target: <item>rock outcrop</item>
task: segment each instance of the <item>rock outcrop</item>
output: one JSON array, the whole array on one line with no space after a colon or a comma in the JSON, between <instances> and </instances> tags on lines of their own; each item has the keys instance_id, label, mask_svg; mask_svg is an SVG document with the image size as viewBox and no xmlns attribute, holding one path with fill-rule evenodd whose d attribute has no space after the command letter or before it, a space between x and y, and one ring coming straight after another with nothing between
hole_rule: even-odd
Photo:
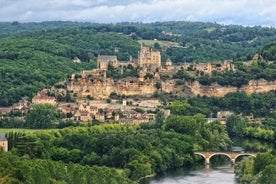
<instances>
[{"instance_id":1,"label":"rock outcrop","mask_svg":"<svg viewBox=\"0 0 276 184\"><path fill-rule=\"evenodd\" d=\"M220 97L224 96L229 93L240 91L244 91L248 94L257 93L261 93L268 92L274 90L276 90L276 81L267 81L262 79L260 80L251 80L248 85L245 85L240 88L232 86L221 86L217 84L213 84L209 86L205 86L198 83L200 82L196 81L192 83L186 83L187 87L189 87L194 95L207 96L213 96Z\"/></svg>"},{"instance_id":2,"label":"rock outcrop","mask_svg":"<svg viewBox=\"0 0 276 184\"><path fill-rule=\"evenodd\" d=\"M94 98L95 99L105 99L109 98L110 94L113 93L117 93L117 94L129 96L134 95L143 95L141 96L151 95L157 90L153 81L140 81L137 79L130 79L114 80L109 78L92 80L85 78L81 78L76 81L72 81L67 85L67 89L72 92L77 94L78 97L86 97L90 96Z\"/></svg>"},{"instance_id":3,"label":"rock outcrop","mask_svg":"<svg viewBox=\"0 0 276 184\"><path fill-rule=\"evenodd\" d=\"M67 88L70 91L77 94L78 97L84 98L89 96L95 99L105 99L109 98L110 94L114 93L127 96L136 95L149 96L153 94L158 90L156 87L156 80L150 80L140 81L137 79L132 78L126 79L116 80L109 78L96 79L82 78L72 80L68 83ZM186 82L183 87L183 92L188 91L193 95L222 97L229 93L240 91L245 91L247 94L267 92L272 90L276 90L276 81L256 80L251 80L248 85L243 86L239 88L231 86L221 86L215 83L209 86L201 85L198 81L192 82ZM162 81L162 92L169 93L173 93L177 91L177 88L175 88L175 80L169 80L167 82Z\"/></svg>"}]
</instances>

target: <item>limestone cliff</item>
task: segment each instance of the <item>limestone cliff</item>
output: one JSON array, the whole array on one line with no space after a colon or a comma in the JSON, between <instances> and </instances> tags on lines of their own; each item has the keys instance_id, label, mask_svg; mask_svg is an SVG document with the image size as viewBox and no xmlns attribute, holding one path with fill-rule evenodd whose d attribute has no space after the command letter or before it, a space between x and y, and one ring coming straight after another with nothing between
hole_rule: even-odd
<instances>
[{"instance_id":1,"label":"limestone cliff","mask_svg":"<svg viewBox=\"0 0 276 184\"><path fill-rule=\"evenodd\" d=\"M95 99L107 99L110 95L113 92L122 95L130 96L131 95L151 95L157 90L153 81L140 81L136 79L130 79L114 80L109 78L92 80L86 78L82 78L77 80L72 81L67 85L67 89L72 92L77 94L78 97L85 97L90 96L94 98Z\"/></svg>"},{"instance_id":2,"label":"limestone cliff","mask_svg":"<svg viewBox=\"0 0 276 184\"><path fill-rule=\"evenodd\" d=\"M145 96L154 94L158 90L156 87L156 81L154 80L139 81L138 79L127 79L115 80L110 78L94 79L85 78L81 78L76 80L71 80L67 85L67 89L72 92L77 94L78 97L86 97L90 96L96 99L107 99L112 92L122 95L130 96L133 95L140 95ZM276 81L269 82L264 80L251 80L249 84L240 88L235 87L231 86L221 86L217 84L213 84L209 86L205 86L201 85L198 81L192 82L186 82L182 89L182 93L188 92L194 95L209 96L214 96L221 97L226 95L226 94L238 91L244 91L248 94L257 93L267 92L272 90L276 90ZM169 93L173 93L180 94L178 90L179 87L175 88L175 80L170 80L162 83L162 92Z\"/></svg>"},{"instance_id":3,"label":"limestone cliff","mask_svg":"<svg viewBox=\"0 0 276 184\"><path fill-rule=\"evenodd\" d=\"M240 88L235 87L231 86L221 86L217 84L213 84L210 86L204 86L198 83L200 82L196 81L192 83L186 83L186 86L191 89L191 90L194 95L209 96L215 96L220 97L224 96L229 93L234 92L240 91L244 91L248 94L257 93L262 93L267 92L272 90L276 90L276 81L269 81L271 82L264 80L251 80L248 85L243 86Z\"/></svg>"}]
</instances>

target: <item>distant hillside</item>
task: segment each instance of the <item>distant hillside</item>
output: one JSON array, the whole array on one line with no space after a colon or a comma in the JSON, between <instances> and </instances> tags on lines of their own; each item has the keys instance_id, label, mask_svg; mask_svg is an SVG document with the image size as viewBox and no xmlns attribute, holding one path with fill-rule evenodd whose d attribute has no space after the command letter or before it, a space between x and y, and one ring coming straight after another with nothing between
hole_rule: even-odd
<instances>
[{"instance_id":1,"label":"distant hillside","mask_svg":"<svg viewBox=\"0 0 276 184\"><path fill-rule=\"evenodd\" d=\"M216 61L228 59L232 59L237 60L246 57L251 57L261 48L266 45L276 42L276 29L258 26L254 27L246 27L234 25L222 25L214 23L188 22L181 21L179 22L161 22L145 24L139 23L98 24L92 23L62 22L53 22L29 23L21 24L17 22L9 23L0 23L0 35L15 34L26 32L33 34L33 32L37 32L43 36L45 32L49 38L50 34L57 37L61 35L63 36L68 35L81 38L83 33L98 33L115 32L131 36L135 40L140 39L151 40L155 39L165 41L177 42L181 47L172 47L163 52L164 60L169 57L175 62L211 61ZM71 39L73 45L75 39Z\"/></svg>"},{"instance_id":2,"label":"distant hillside","mask_svg":"<svg viewBox=\"0 0 276 184\"><path fill-rule=\"evenodd\" d=\"M56 21L50 22L32 23L20 23L16 21L12 22L0 22L0 36L11 34L14 34L24 32L31 32L44 30L49 30L59 28L67 28L71 27L78 26L81 24L79 23L74 22Z\"/></svg>"},{"instance_id":3,"label":"distant hillside","mask_svg":"<svg viewBox=\"0 0 276 184\"><path fill-rule=\"evenodd\" d=\"M276 43L271 44L266 46L259 52L262 57L266 60L271 61L276 61Z\"/></svg>"},{"instance_id":4,"label":"distant hillside","mask_svg":"<svg viewBox=\"0 0 276 184\"><path fill-rule=\"evenodd\" d=\"M17 34L0 38L0 79L0 106L8 106L26 96L30 98L41 89L46 87L50 87L57 82L65 79L73 73L79 72L84 69L91 69L96 67L95 59L98 54L117 54L120 59L127 60L131 54L137 55L139 44L130 38L124 35L120 35L116 33L91 33L90 31L71 29L73 30L52 30L52 31ZM78 57L82 62L81 64L73 63L73 57ZM118 52L115 53L114 48L118 47Z\"/></svg>"}]
</instances>

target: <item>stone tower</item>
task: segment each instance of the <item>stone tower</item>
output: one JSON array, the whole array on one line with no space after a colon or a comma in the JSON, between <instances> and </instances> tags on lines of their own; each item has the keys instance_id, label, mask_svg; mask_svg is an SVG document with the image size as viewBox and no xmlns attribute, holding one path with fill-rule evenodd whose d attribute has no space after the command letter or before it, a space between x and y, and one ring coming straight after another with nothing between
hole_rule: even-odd
<instances>
[{"instance_id":1,"label":"stone tower","mask_svg":"<svg viewBox=\"0 0 276 184\"><path fill-rule=\"evenodd\" d=\"M148 67L152 66L157 67L157 68L161 66L161 55L159 51L154 51L148 47L143 47L142 45L141 49L138 54L138 65L142 67Z\"/></svg>"}]
</instances>

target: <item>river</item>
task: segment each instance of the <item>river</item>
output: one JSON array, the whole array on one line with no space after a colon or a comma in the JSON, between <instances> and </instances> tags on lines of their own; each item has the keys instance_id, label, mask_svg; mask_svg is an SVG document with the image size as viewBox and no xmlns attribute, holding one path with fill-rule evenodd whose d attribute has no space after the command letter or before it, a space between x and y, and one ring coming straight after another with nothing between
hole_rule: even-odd
<instances>
[{"instance_id":1,"label":"river","mask_svg":"<svg viewBox=\"0 0 276 184\"><path fill-rule=\"evenodd\" d=\"M213 164L213 166L211 162L211 166L207 169L204 164L200 167L188 170L186 169L179 169L171 171L166 174L161 176L156 176L146 183L153 184L238 184L237 180L234 173L234 169L230 163L218 164ZM274 145L259 141L260 140L246 139L236 139L238 140L233 140L235 147L232 148L232 151L252 151L261 152L266 151L271 149L275 149Z\"/></svg>"},{"instance_id":2,"label":"river","mask_svg":"<svg viewBox=\"0 0 276 184\"><path fill-rule=\"evenodd\" d=\"M165 175L158 177L155 178L151 180L150 184L237 184L236 177L235 179L234 168L229 164L225 164L227 165L224 165L213 167L208 168L202 167L194 169L188 170L179 170L172 172L170 172Z\"/></svg>"}]
</instances>

